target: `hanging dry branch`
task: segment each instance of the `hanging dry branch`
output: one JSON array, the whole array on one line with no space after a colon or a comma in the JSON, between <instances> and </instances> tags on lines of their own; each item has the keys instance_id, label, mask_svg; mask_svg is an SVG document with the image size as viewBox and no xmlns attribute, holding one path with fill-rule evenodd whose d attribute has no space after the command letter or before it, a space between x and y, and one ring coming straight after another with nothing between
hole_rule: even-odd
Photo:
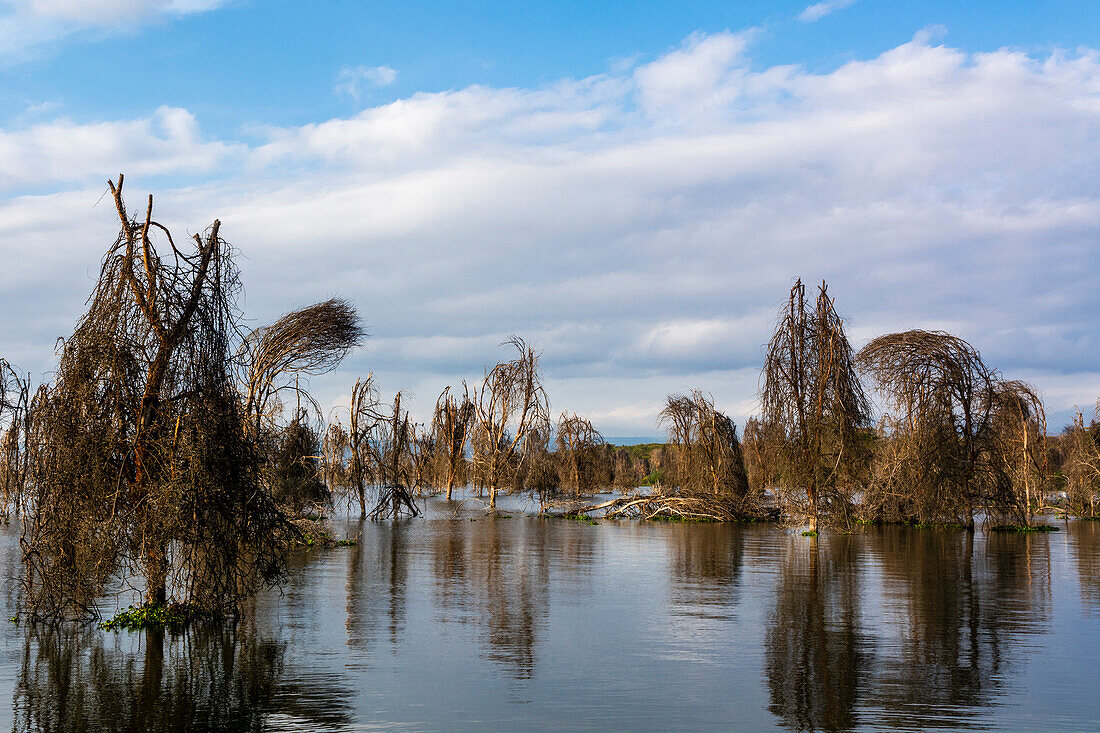
<instances>
[{"instance_id":1,"label":"hanging dry branch","mask_svg":"<svg viewBox=\"0 0 1100 733\"><path fill-rule=\"evenodd\" d=\"M511 464L514 459L522 459L527 440L535 433L549 435L549 403L544 389L538 363L539 355L519 337L513 336L504 344L514 347L519 355L513 360L499 363L487 372L479 390L475 390L475 428L473 444L475 465L490 493L489 508L495 508L497 493L508 473L517 467Z\"/></svg>"},{"instance_id":2,"label":"hanging dry branch","mask_svg":"<svg viewBox=\"0 0 1100 733\"><path fill-rule=\"evenodd\" d=\"M870 406L854 367L852 350L824 281L813 309L806 303L804 286L799 279L793 287L767 351L763 373L762 403L764 428L760 434L767 443L765 450L773 464L775 488L786 515L806 519L814 526L823 517L847 526L851 521L858 476L867 456L861 445L861 433L869 421Z\"/></svg>"}]
</instances>

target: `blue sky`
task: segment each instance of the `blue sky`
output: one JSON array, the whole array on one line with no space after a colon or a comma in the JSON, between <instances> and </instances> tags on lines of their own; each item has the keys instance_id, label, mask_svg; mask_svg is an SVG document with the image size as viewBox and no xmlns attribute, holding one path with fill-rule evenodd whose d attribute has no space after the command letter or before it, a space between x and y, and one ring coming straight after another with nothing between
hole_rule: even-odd
<instances>
[{"instance_id":1,"label":"blue sky","mask_svg":"<svg viewBox=\"0 0 1100 733\"><path fill-rule=\"evenodd\" d=\"M519 333L543 349L555 409L589 414L608 435L651 435L665 393L704 388L740 422L754 411L762 346L793 278L826 279L857 345L880 333L914 327L949 329L970 340L1008 377L1030 379L1046 396L1055 428L1100 397L1097 272L1100 267L1100 3L886 2L407 3L216 0L0 0L0 258L1 355L38 374L50 369L54 339L70 330L116 226L101 201L106 178L126 170L131 198L153 191L163 220L191 232L217 217L242 256L250 314L260 322L296 306L341 293L359 305L373 335L367 347L315 387L327 406L340 403L358 375L374 370L384 390L412 389L417 409L428 409L443 386L478 377L507 334Z\"/></svg>"},{"instance_id":2,"label":"blue sky","mask_svg":"<svg viewBox=\"0 0 1100 733\"><path fill-rule=\"evenodd\" d=\"M209 1L214 10L181 14L130 11L102 27L87 22L62 39L37 43L11 54L2 69L3 123L26 123L28 108L45 104L78 120L138 116L162 104L183 107L202 117L204 128L217 135L244 135L252 125L298 125L343 114L366 103L384 103L420 91L438 91L475 85L528 87L599 74L620 59L653 59L694 32L761 28L752 52L755 65L800 64L812 70L830 70L854 58L868 58L908 41L919 29L940 26L946 42L974 53L1009 46L1037 52L1096 45L1100 22L1100 4L1086 0L1043 2L889 2L866 0L839 7L812 22L798 20L807 2L582 2L419 2L247 0ZM387 66L398 72L391 85L364 89L360 100L335 91L342 68ZM47 4L66 6L68 0L48 0Z\"/></svg>"}]
</instances>

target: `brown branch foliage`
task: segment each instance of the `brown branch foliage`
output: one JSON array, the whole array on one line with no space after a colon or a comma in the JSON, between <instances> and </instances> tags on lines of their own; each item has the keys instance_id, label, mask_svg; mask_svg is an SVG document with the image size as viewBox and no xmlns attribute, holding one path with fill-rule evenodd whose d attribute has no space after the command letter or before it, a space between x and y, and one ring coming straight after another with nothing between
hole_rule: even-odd
<instances>
[{"instance_id":1,"label":"brown branch foliage","mask_svg":"<svg viewBox=\"0 0 1100 733\"><path fill-rule=\"evenodd\" d=\"M763 372L762 407L763 429L753 436L766 442L760 448L770 460L770 479L788 516L808 519L813 526L823 517L846 525L852 520L854 496L867 455L860 438L869 418L870 406L855 369L852 350L824 281L814 307L806 302L804 286L800 280L794 285L767 350Z\"/></svg>"},{"instance_id":2,"label":"brown branch foliage","mask_svg":"<svg viewBox=\"0 0 1100 733\"><path fill-rule=\"evenodd\" d=\"M475 421L472 445L475 469L480 479L490 492L490 507L495 507L497 492L506 479L516 470L515 461L521 461L529 439L536 434L549 435L549 402L543 385L538 363L539 355L519 337L513 336L504 344L514 347L518 353L515 359L499 363L487 372L479 389L474 391Z\"/></svg>"},{"instance_id":3,"label":"brown branch foliage","mask_svg":"<svg viewBox=\"0 0 1100 733\"><path fill-rule=\"evenodd\" d=\"M55 383L39 391L27 444L30 454L26 499L30 514L23 533L26 612L35 619L98 615L96 603L107 588L143 587L147 601L181 601L210 616L236 613L253 590L279 579L294 529L263 475L265 443L249 418L279 387L278 378L289 369L311 372L331 367L360 337L357 318L346 304L336 300L293 314L248 340L249 349L241 349L237 298L241 289L231 247L221 238L218 220L181 247L153 217L152 196L141 216L130 216L123 200L123 177L109 184L122 230L103 260L97 285L73 334L62 343ZM248 400L242 399L234 375L239 368L247 374ZM303 437L294 433L283 441L302 443Z\"/></svg>"}]
</instances>

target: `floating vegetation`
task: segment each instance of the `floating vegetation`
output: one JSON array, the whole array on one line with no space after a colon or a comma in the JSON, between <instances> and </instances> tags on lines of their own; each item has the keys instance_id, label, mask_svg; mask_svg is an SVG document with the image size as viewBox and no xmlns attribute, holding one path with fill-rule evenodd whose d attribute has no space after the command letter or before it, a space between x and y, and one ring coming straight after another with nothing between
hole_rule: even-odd
<instances>
[{"instance_id":1,"label":"floating vegetation","mask_svg":"<svg viewBox=\"0 0 1100 733\"><path fill-rule=\"evenodd\" d=\"M100 628L116 631L121 630L133 631L156 628L180 629L199 619L210 617L193 605L181 603L159 603L147 603L137 606L129 606L112 618L99 624Z\"/></svg>"}]
</instances>

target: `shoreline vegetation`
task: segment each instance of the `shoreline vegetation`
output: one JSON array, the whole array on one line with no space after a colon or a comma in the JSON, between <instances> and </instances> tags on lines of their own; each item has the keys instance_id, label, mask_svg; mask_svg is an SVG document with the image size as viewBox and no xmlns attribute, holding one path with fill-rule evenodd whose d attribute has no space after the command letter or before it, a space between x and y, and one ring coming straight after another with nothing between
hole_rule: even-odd
<instances>
[{"instance_id":1,"label":"shoreline vegetation","mask_svg":"<svg viewBox=\"0 0 1100 733\"><path fill-rule=\"evenodd\" d=\"M143 587L144 599L103 626L130 629L236 617L257 590L283 581L288 554L301 547L352 545L356 539L333 537L323 520L338 505L373 521L420 515L422 498L471 488L487 514L496 515L499 494L522 495L536 500L540 516L591 522L620 518L697 522L770 521L796 528L806 538L880 523L1028 532L1057 530L1037 520L1052 513L1095 520L1100 482L1100 425L1081 414L1058 435L1050 435L1041 398L1031 385L1002 377L967 341L945 332L913 330L879 336L856 352L824 281L813 295L799 279L778 315L762 368L759 412L739 429L703 389L668 396L659 418L668 442L629 446L610 446L590 421L574 412L552 413L536 348L515 335L502 345L510 354L475 381L443 388L427 425L413 422L401 391L384 400L372 373L356 381L349 405L326 415L308 391L308 378L334 370L365 337L357 311L339 297L295 310L266 326L248 330L238 305L242 291L232 247L223 239L219 221L180 243L153 216L153 198L135 213L126 207L122 176L109 183L121 230L103 258L97 284L73 333L59 342L59 362L52 381L32 388L31 377L0 359L0 514L22 519L21 617L33 622L99 618L99 601L112 587ZM871 396L885 408L876 419Z\"/></svg>"}]
</instances>

